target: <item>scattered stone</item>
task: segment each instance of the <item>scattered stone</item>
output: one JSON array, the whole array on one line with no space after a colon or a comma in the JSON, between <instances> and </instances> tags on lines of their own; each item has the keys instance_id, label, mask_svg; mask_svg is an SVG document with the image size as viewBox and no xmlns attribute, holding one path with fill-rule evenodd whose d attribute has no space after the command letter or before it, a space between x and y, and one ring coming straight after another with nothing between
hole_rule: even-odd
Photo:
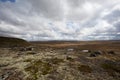
<instances>
[{"instance_id":1,"label":"scattered stone","mask_svg":"<svg viewBox=\"0 0 120 80\"><path fill-rule=\"evenodd\" d=\"M33 47L30 47L26 48L26 51L33 51L35 49Z\"/></svg>"},{"instance_id":2,"label":"scattered stone","mask_svg":"<svg viewBox=\"0 0 120 80\"><path fill-rule=\"evenodd\" d=\"M90 57L96 57L96 56L93 52L92 54L91 52Z\"/></svg>"},{"instance_id":3,"label":"scattered stone","mask_svg":"<svg viewBox=\"0 0 120 80\"><path fill-rule=\"evenodd\" d=\"M115 54L115 52L113 51L108 51L108 54Z\"/></svg>"},{"instance_id":4,"label":"scattered stone","mask_svg":"<svg viewBox=\"0 0 120 80\"><path fill-rule=\"evenodd\" d=\"M21 51L33 51L35 49L32 47L28 47L24 48L26 47L22 47L18 50Z\"/></svg>"},{"instance_id":5,"label":"scattered stone","mask_svg":"<svg viewBox=\"0 0 120 80\"><path fill-rule=\"evenodd\" d=\"M87 53L90 51L88 50L82 50L82 52Z\"/></svg>"},{"instance_id":6,"label":"scattered stone","mask_svg":"<svg viewBox=\"0 0 120 80\"><path fill-rule=\"evenodd\" d=\"M94 53L97 55L101 55L103 53L100 51L95 51Z\"/></svg>"},{"instance_id":7,"label":"scattered stone","mask_svg":"<svg viewBox=\"0 0 120 80\"><path fill-rule=\"evenodd\" d=\"M74 51L74 49L70 48L71 49L67 49L67 51Z\"/></svg>"},{"instance_id":8,"label":"scattered stone","mask_svg":"<svg viewBox=\"0 0 120 80\"><path fill-rule=\"evenodd\" d=\"M66 59L66 60L73 61L75 60L71 57L67 56Z\"/></svg>"},{"instance_id":9,"label":"scattered stone","mask_svg":"<svg viewBox=\"0 0 120 80\"><path fill-rule=\"evenodd\" d=\"M3 71L2 75L0 75L0 80L23 80L22 77L23 79L23 74L20 72L18 72L13 69L7 69Z\"/></svg>"},{"instance_id":10,"label":"scattered stone","mask_svg":"<svg viewBox=\"0 0 120 80\"><path fill-rule=\"evenodd\" d=\"M95 51L91 53L90 56L91 57L95 57L102 54L102 52L100 51Z\"/></svg>"},{"instance_id":11,"label":"scattered stone","mask_svg":"<svg viewBox=\"0 0 120 80\"><path fill-rule=\"evenodd\" d=\"M6 78L8 78L10 74L7 72L6 74L2 74L0 77L0 80L6 80Z\"/></svg>"}]
</instances>

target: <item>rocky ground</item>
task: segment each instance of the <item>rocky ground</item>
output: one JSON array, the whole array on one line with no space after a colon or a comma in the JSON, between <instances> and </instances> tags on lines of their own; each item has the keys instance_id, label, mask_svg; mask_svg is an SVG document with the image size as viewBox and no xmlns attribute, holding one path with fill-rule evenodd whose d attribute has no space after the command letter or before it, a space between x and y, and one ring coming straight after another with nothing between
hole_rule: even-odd
<instances>
[{"instance_id":1,"label":"rocky ground","mask_svg":"<svg viewBox=\"0 0 120 80\"><path fill-rule=\"evenodd\" d=\"M41 47L27 48L22 48L19 47L15 48L0 48L0 80L120 80L120 52L119 48L116 50L95 50L81 49L72 47L60 48Z\"/></svg>"}]
</instances>

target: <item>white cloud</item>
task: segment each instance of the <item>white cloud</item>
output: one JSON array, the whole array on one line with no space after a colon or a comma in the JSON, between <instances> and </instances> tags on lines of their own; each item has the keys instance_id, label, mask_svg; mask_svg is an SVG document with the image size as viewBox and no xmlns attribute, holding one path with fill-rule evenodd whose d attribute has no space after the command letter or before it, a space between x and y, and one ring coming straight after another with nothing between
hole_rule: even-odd
<instances>
[{"instance_id":1,"label":"white cloud","mask_svg":"<svg viewBox=\"0 0 120 80\"><path fill-rule=\"evenodd\" d=\"M75 0L77 1L71 0L17 0L16 3L9 3L11 2L4 3L0 3L0 35L7 36L13 36L21 38L28 40L86 40L105 39L120 39L119 35L120 31L120 23L119 25L120 19L120 0ZM115 34L110 34L113 33Z\"/></svg>"}]
</instances>

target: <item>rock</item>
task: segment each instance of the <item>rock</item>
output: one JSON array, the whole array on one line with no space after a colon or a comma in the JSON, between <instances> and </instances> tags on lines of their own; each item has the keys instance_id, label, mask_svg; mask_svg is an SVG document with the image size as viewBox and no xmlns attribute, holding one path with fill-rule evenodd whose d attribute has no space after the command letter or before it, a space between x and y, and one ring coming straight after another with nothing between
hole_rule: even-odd
<instances>
[{"instance_id":1,"label":"rock","mask_svg":"<svg viewBox=\"0 0 120 80\"><path fill-rule=\"evenodd\" d=\"M102 54L102 52L100 51L95 51L91 53L90 56L91 57L95 57Z\"/></svg>"},{"instance_id":2,"label":"rock","mask_svg":"<svg viewBox=\"0 0 120 80\"><path fill-rule=\"evenodd\" d=\"M71 57L67 56L66 56L66 60L73 61L75 60Z\"/></svg>"},{"instance_id":3,"label":"rock","mask_svg":"<svg viewBox=\"0 0 120 80\"><path fill-rule=\"evenodd\" d=\"M1 75L0 76L0 80L6 80L11 74L11 72L7 71Z\"/></svg>"},{"instance_id":4,"label":"rock","mask_svg":"<svg viewBox=\"0 0 120 80\"><path fill-rule=\"evenodd\" d=\"M68 51L73 51L75 49L70 48L68 49L66 50Z\"/></svg>"},{"instance_id":5,"label":"rock","mask_svg":"<svg viewBox=\"0 0 120 80\"><path fill-rule=\"evenodd\" d=\"M103 53L100 51L97 51L93 52L97 55L99 55Z\"/></svg>"},{"instance_id":6,"label":"rock","mask_svg":"<svg viewBox=\"0 0 120 80\"><path fill-rule=\"evenodd\" d=\"M24 48L26 47L21 47L19 51L33 51L35 49L32 47L28 47Z\"/></svg>"},{"instance_id":7,"label":"rock","mask_svg":"<svg viewBox=\"0 0 120 80\"><path fill-rule=\"evenodd\" d=\"M90 57L96 57L96 54L92 53L91 52Z\"/></svg>"},{"instance_id":8,"label":"rock","mask_svg":"<svg viewBox=\"0 0 120 80\"><path fill-rule=\"evenodd\" d=\"M82 50L82 52L87 53L90 51L88 50Z\"/></svg>"},{"instance_id":9,"label":"rock","mask_svg":"<svg viewBox=\"0 0 120 80\"><path fill-rule=\"evenodd\" d=\"M1 76L0 74L0 80L23 80L24 75L23 74L22 72L18 72L12 69L6 69L4 70L3 71Z\"/></svg>"},{"instance_id":10,"label":"rock","mask_svg":"<svg viewBox=\"0 0 120 80\"><path fill-rule=\"evenodd\" d=\"M26 51L33 51L35 49L33 47L30 47L26 48Z\"/></svg>"},{"instance_id":11,"label":"rock","mask_svg":"<svg viewBox=\"0 0 120 80\"><path fill-rule=\"evenodd\" d=\"M108 51L108 54L115 54L115 52L113 51Z\"/></svg>"}]
</instances>

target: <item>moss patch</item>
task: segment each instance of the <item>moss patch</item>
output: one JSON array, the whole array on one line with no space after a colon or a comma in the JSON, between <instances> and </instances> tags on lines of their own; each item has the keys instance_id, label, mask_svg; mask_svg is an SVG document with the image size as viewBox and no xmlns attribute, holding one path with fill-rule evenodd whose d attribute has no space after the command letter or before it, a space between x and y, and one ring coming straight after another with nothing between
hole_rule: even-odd
<instances>
[{"instance_id":1,"label":"moss patch","mask_svg":"<svg viewBox=\"0 0 120 80\"><path fill-rule=\"evenodd\" d=\"M91 73L92 71L92 69L87 65L80 65L79 64L78 69L80 72Z\"/></svg>"},{"instance_id":2,"label":"moss patch","mask_svg":"<svg viewBox=\"0 0 120 80\"><path fill-rule=\"evenodd\" d=\"M46 62L44 62L40 60L36 60L32 62L31 62L29 66L25 68L25 71L29 73L32 80L37 80L41 75L45 75L52 71L52 65Z\"/></svg>"},{"instance_id":3,"label":"moss patch","mask_svg":"<svg viewBox=\"0 0 120 80\"><path fill-rule=\"evenodd\" d=\"M103 63L102 62L101 67L106 71L107 71L110 76L116 76L115 73L115 72L120 73L120 67L119 62L115 61L117 62L109 61L108 61Z\"/></svg>"},{"instance_id":4,"label":"moss patch","mask_svg":"<svg viewBox=\"0 0 120 80\"><path fill-rule=\"evenodd\" d=\"M53 58L51 59L50 59L45 60L49 63L54 64L58 64L64 62L64 60L63 59Z\"/></svg>"}]
</instances>

